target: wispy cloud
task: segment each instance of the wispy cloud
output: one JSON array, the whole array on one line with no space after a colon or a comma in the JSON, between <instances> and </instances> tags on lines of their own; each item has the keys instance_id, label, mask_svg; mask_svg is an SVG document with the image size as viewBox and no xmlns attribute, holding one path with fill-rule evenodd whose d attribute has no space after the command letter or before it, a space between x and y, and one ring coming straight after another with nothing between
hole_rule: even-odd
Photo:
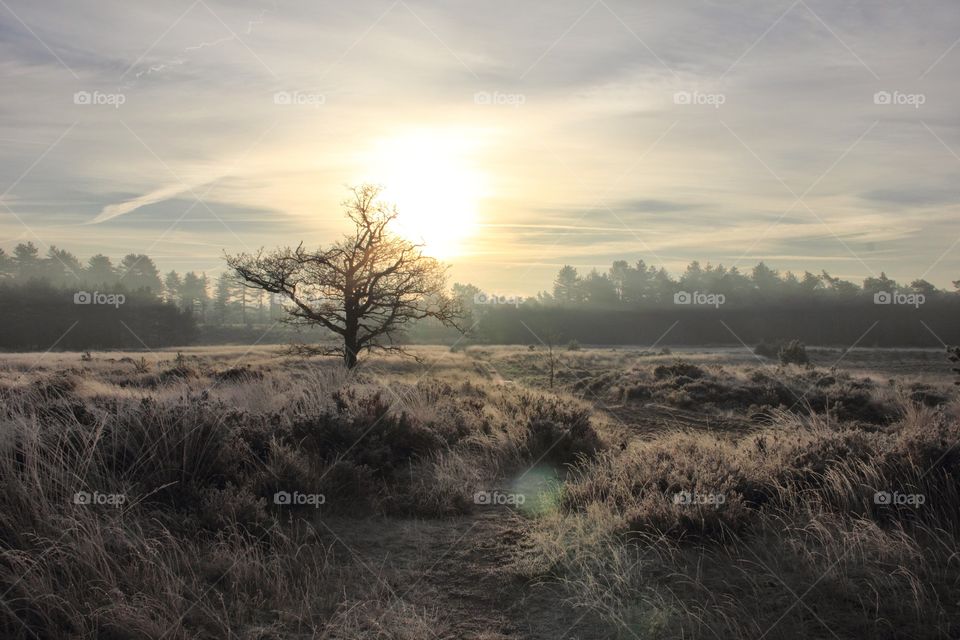
<instances>
[{"instance_id":1,"label":"wispy cloud","mask_svg":"<svg viewBox=\"0 0 960 640\"><path fill-rule=\"evenodd\" d=\"M0 192L15 181L57 133L76 120L78 126L3 199L47 243L67 247L80 242L94 252L101 235L104 251L122 241L125 250L171 250L170 240L195 249L197 260L216 261L221 246L326 243L340 234L342 187L362 177L377 180L358 151L408 128L433 128L447 136L482 130L487 144L468 161L489 175L489 189L477 204L478 230L471 252L452 260L454 277L497 288L519 278L530 288L549 286L549 266L569 260L600 265L612 257L652 259L651 250L672 263L770 257L782 270L818 269L818 261L844 260L850 270L872 268L906 280L935 264L927 278L946 286L960 269L960 248L949 249L960 234L956 173L960 168L960 48L955 46L960 20L954 0L925 0L920 11L913 5L881 3L867 9L819 0L798 4L752 0L737 3L606 0L587 12L590 2L535 0L505 14L482 3L436 3L408 0L409 10L388 0L357 0L348 4L287 0L278 11L269 0L186 0L175 5L154 3L5 0L17 17L0 10ZM199 203L181 222L180 215L212 182L208 168L230 175L215 185L216 217ZM125 93L123 105L74 104L73 93ZM4 248L24 231L14 216L0 217ZM277 102L276 92L305 99ZM210 220L223 232L212 241Z\"/></svg>"},{"instance_id":2,"label":"wispy cloud","mask_svg":"<svg viewBox=\"0 0 960 640\"><path fill-rule=\"evenodd\" d=\"M203 185L204 183L189 185L181 183L177 183L161 187L142 195L118 203L110 204L104 207L97 216L90 220L86 224L98 224L133 212L141 208L171 199Z\"/></svg>"}]
</instances>

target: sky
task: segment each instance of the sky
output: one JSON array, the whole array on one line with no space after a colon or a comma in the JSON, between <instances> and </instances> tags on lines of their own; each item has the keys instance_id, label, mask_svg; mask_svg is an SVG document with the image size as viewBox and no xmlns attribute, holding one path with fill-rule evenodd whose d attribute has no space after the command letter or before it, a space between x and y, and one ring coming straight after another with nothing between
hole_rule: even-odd
<instances>
[{"instance_id":1,"label":"sky","mask_svg":"<svg viewBox=\"0 0 960 640\"><path fill-rule=\"evenodd\" d=\"M297 244L325 246L347 230L341 205L350 184L377 183L400 209L400 233L425 241L429 251L451 264L451 279L503 294L527 294L549 288L559 266L606 270L614 259L643 260L677 274L692 260L747 269L761 260L783 271L822 270L856 281L882 272L904 282L923 277L944 288L960 277L960 7L955 0L624 1L472 2L446 0L258 1L172 0L160 3L0 0L0 246L9 251L19 242L66 248L78 255L148 253L163 270L220 272L224 254Z\"/></svg>"}]
</instances>

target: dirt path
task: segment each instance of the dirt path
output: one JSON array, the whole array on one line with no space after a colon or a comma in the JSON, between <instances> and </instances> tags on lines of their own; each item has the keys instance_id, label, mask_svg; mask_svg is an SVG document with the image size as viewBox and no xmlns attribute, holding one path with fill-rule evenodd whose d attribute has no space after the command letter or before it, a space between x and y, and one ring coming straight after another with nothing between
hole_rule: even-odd
<instances>
[{"instance_id":1,"label":"dirt path","mask_svg":"<svg viewBox=\"0 0 960 640\"><path fill-rule=\"evenodd\" d=\"M329 526L370 571L364 578L386 580L397 597L421 610L431 611L444 622L443 639L484 640L519 639L548 640L599 638L592 617L563 604L556 586L531 584L517 573L515 561L531 547L526 535L530 523L521 515L505 507L479 508L475 514L450 519L410 520L384 519L331 521Z\"/></svg>"}]
</instances>

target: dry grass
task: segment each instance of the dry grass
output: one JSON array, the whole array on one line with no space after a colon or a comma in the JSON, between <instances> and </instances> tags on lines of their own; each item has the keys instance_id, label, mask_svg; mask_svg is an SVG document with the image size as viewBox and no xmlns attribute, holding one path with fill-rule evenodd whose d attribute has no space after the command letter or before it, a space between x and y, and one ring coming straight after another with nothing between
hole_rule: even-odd
<instances>
[{"instance_id":1,"label":"dry grass","mask_svg":"<svg viewBox=\"0 0 960 640\"><path fill-rule=\"evenodd\" d=\"M536 552L527 557L527 575L566 584L572 601L601 612L620 637L791 638L825 637L926 638L953 637L960 628L960 575L958 499L960 425L950 409L943 411L907 404L896 422L884 431L868 432L819 417L802 419L792 414L775 414L770 427L735 442L705 434L674 433L601 456L584 466L565 488L562 512L538 524ZM918 507L875 504L877 491L922 495L926 501ZM681 492L724 497L722 504L677 504L673 497Z\"/></svg>"},{"instance_id":2,"label":"dry grass","mask_svg":"<svg viewBox=\"0 0 960 640\"><path fill-rule=\"evenodd\" d=\"M474 492L547 453L562 463L601 447L583 402L546 394L429 377L416 382L407 363L376 362L380 368L396 366L395 375L371 374L369 368L349 373L329 362L253 358L251 363L175 354L146 371L124 356L81 362L66 355L32 369L13 357L0 381L0 480L3 490L0 499L0 592L4 593L0 633L9 638L302 637L424 637L423 629L443 629L440 619L405 602L388 608L381 599L382 583L372 575L358 581L356 559L335 550L317 521L321 509L273 504L276 491L324 495L323 514L438 516L472 511ZM113 498L102 504L76 504L79 492ZM380 627L396 634L378 635Z\"/></svg>"},{"instance_id":3,"label":"dry grass","mask_svg":"<svg viewBox=\"0 0 960 640\"><path fill-rule=\"evenodd\" d=\"M0 636L14 638L456 638L468 627L484 638L507 637L496 616L463 624L470 608L440 584L406 593L390 568L358 558L326 525L331 515L358 522L375 516L385 536L401 536L410 519L472 517L474 491L495 487L537 465L561 470L559 492L503 530L509 563L487 568L498 585L522 580L560 585L567 609L591 622L582 637L693 638L934 638L960 635L960 512L960 412L948 380L918 372L925 357L908 366L888 353L872 362L854 353L857 365L875 372L871 381L848 371L761 364L748 353L645 354L636 350L564 350L556 392L546 391L543 353L516 348L422 349L426 365L391 357L369 361L352 373L332 362L282 357L273 348L239 348L148 354L120 354L24 354L0 359L0 601ZM276 491L324 495L323 507L276 505ZM877 491L924 495L921 506L876 504ZM123 504L74 504L76 492L125 496ZM636 425L660 415L676 416L641 434ZM890 384L885 380L891 362L909 373ZM487 547L481 538L464 555L483 559ZM674 499L687 496L723 496L701 504ZM718 431L716 417L748 428ZM445 550L418 569L425 576ZM529 637L549 637L560 629L544 628ZM815 364L833 357L810 350ZM795 407L795 393L810 399Z\"/></svg>"}]
</instances>

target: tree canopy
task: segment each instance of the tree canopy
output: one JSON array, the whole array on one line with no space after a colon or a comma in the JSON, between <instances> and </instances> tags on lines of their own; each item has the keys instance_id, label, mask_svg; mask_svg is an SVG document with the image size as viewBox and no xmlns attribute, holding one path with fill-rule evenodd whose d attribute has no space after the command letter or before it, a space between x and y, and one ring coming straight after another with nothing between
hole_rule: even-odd
<instances>
[{"instance_id":1,"label":"tree canopy","mask_svg":"<svg viewBox=\"0 0 960 640\"><path fill-rule=\"evenodd\" d=\"M402 350L397 341L402 331L415 321L432 318L447 326L456 326L462 312L458 299L447 294L446 268L436 260L423 254L420 246L391 232L389 226L398 216L396 208L379 200L380 189L370 184L351 189L352 197L344 202L345 213L353 226L353 231L327 248L308 250L301 244L294 248L286 247L267 252L261 249L256 255L242 254L227 257L228 266L248 285L281 296L288 301L285 308L291 323L323 326L342 340L342 344L309 348L314 352L342 356L347 367L354 367L361 352L375 350Z\"/></svg>"}]
</instances>

